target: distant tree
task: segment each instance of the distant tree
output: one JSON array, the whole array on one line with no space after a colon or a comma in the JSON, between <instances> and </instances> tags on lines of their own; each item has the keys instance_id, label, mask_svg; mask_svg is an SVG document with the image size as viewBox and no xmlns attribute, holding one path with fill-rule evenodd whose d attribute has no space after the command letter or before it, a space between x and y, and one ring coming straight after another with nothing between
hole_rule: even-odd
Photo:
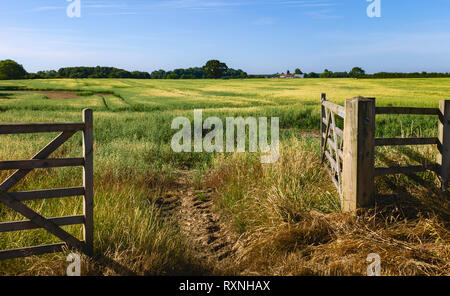
<instances>
[{"instance_id":1,"label":"distant tree","mask_svg":"<svg viewBox=\"0 0 450 296\"><path fill-rule=\"evenodd\" d=\"M41 79L41 77L40 77L35 73L30 73L26 75L25 79Z\"/></svg>"},{"instance_id":2,"label":"distant tree","mask_svg":"<svg viewBox=\"0 0 450 296\"><path fill-rule=\"evenodd\" d=\"M293 73L297 74L301 74L300 75L304 73L298 68L294 70L296 71Z\"/></svg>"},{"instance_id":3,"label":"distant tree","mask_svg":"<svg viewBox=\"0 0 450 296\"><path fill-rule=\"evenodd\" d=\"M172 73L168 73L166 77L168 79L178 79L179 77L176 73L170 72Z\"/></svg>"},{"instance_id":4,"label":"distant tree","mask_svg":"<svg viewBox=\"0 0 450 296\"><path fill-rule=\"evenodd\" d=\"M228 66L224 63L223 63L218 60L209 60L203 67L204 72L207 77L211 77L216 79L221 77L224 72L228 70Z\"/></svg>"},{"instance_id":5,"label":"distant tree","mask_svg":"<svg viewBox=\"0 0 450 296\"><path fill-rule=\"evenodd\" d=\"M222 78L228 78L226 79L237 78L247 78L248 76L248 74L242 70L240 69L236 70L231 68L228 69L223 73Z\"/></svg>"},{"instance_id":6,"label":"distant tree","mask_svg":"<svg viewBox=\"0 0 450 296\"><path fill-rule=\"evenodd\" d=\"M357 78L362 76L365 75L365 71L361 68L359 67L355 67L349 72L349 76L353 78Z\"/></svg>"},{"instance_id":7,"label":"distant tree","mask_svg":"<svg viewBox=\"0 0 450 296\"><path fill-rule=\"evenodd\" d=\"M162 79L166 78L166 74L167 75L165 71L161 69L160 70L154 71L151 73L151 79Z\"/></svg>"},{"instance_id":8,"label":"distant tree","mask_svg":"<svg viewBox=\"0 0 450 296\"><path fill-rule=\"evenodd\" d=\"M334 72L332 72L327 69L325 69L323 73L320 74L320 78L331 78L333 73Z\"/></svg>"},{"instance_id":9,"label":"distant tree","mask_svg":"<svg viewBox=\"0 0 450 296\"><path fill-rule=\"evenodd\" d=\"M23 66L12 60L2 60L4 61L0 61L0 80L1 80L24 79L28 73L27 73L23 67Z\"/></svg>"},{"instance_id":10,"label":"distant tree","mask_svg":"<svg viewBox=\"0 0 450 296\"><path fill-rule=\"evenodd\" d=\"M38 71L36 74L37 78L44 79L49 79L60 78L59 73L54 70L50 70L48 71Z\"/></svg>"},{"instance_id":11,"label":"distant tree","mask_svg":"<svg viewBox=\"0 0 450 296\"><path fill-rule=\"evenodd\" d=\"M147 72L134 71L132 72L131 73L131 77L137 79L150 79L150 74Z\"/></svg>"},{"instance_id":12,"label":"distant tree","mask_svg":"<svg viewBox=\"0 0 450 296\"><path fill-rule=\"evenodd\" d=\"M195 79L195 76L193 74L187 73L185 73L181 75L180 78L181 79Z\"/></svg>"},{"instance_id":13,"label":"distant tree","mask_svg":"<svg viewBox=\"0 0 450 296\"><path fill-rule=\"evenodd\" d=\"M287 69L287 73L288 75L291 74L289 69L288 71Z\"/></svg>"},{"instance_id":14,"label":"distant tree","mask_svg":"<svg viewBox=\"0 0 450 296\"><path fill-rule=\"evenodd\" d=\"M310 72L312 73L307 74L305 78L319 78L320 76L320 75L314 72Z\"/></svg>"}]
</instances>

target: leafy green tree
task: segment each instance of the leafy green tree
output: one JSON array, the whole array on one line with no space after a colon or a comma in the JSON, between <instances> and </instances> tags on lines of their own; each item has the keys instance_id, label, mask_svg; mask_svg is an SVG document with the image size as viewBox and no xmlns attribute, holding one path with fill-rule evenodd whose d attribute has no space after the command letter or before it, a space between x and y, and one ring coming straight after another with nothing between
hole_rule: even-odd
<instances>
[{"instance_id":1,"label":"leafy green tree","mask_svg":"<svg viewBox=\"0 0 450 296\"><path fill-rule=\"evenodd\" d=\"M323 73L320 74L320 78L331 78L333 74L333 72L332 72L327 69L325 69Z\"/></svg>"},{"instance_id":2,"label":"leafy green tree","mask_svg":"<svg viewBox=\"0 0 450 296\"><path fill-rule=\"evenodd\" d=\"M4 61L0 61L0 80L1 80L24 79L28 73L27 73L23 67L23 66L12 60L2 60Z\"/></svg>"},{"instance_id":3,"label":"leafy green tree","mask_svg":"<svg viewBox=\"0 0 450 296\"><path fill-rule=\"evenodd\" d=\"M228 70L228 66L224 63L223 63L218 60L209 60L202 69L207 77L211 77L216 79L221 77L224 72Z\"/></svg>"},{"instance_id":4,"label":"leafy green tree","mask_svg":"<svg viewBox=\"0 0 450 296\"><path fill-rule=\"evenodd\" d=\"M167 75L165 71L161 69L160 70L154 71L151 73L151 79L164 79L166 76Z\"/></svg>"},{"instance_id":5,"label":"leafy green tree","mask_svg":"<svg viewBox=\"0 0 450 296\"><path fill-rule=\"evenodd\" d=\"M235 78L247 78L248 76L248 74L242 70L240 69L236 70L231 68L227 69L223 74L222 77L225 78L230 78L228 79Z\"/></svg>"},{"instance_id":6,"label":"leafy green tree","mask_svg":"<svg viewBox=\"0 0 450 296\"><path fill-rule=\"evenodd\" d=\"M167 73L169 74L165 77L168 79L179 79L179 77L176 73L172 72L171 73Z\"/></svg>"},{"instance_id":7,"label":"leafy green tree","mask_svg":"<svg viewBox=\"0 0 450 296\"><path fill-rule=\"evenodd\" d=\"M359 67L355 67L350 71L349 76L353 78L357 78L365 75L365 71L361 68Z\"/></svg>"},{"instance_id":8,"label":"leafy green tree","mask_svg":"<svg viewBox=\"0 0 450 296\"><path fill-rule=\"evenodd\" d=\"M296 71L293 73L297 74L301 74L300 75L304 73L298 68L294 70Z\"/></svg>"},{"instance_id":9,"label":"leafy green tree","mask_svg":"<svg viewBox=\"0 0 450 296\"><path fill-rule=\"evenodd\" d=\"M314 72L309 72L311 73L307 74L305 78L319 78L320 76L320 75Z\"/></svg>"}]
</instances>

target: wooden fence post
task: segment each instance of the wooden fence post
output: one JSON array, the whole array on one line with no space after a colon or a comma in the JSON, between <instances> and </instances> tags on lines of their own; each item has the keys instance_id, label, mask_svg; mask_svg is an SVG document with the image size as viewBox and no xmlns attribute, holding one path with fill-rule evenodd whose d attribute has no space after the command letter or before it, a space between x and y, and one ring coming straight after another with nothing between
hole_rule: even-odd
<instances>
[{"instance_id":1,"label":"wooden fence post","mask_svg":"<svg viewBox=\"0 0 450 296\"><path fill-rule=\"evenodd\" d=\"M439 105L440 114L439 115L438 137L439 141L438 147L440 152L437 156L437 162L440 166L439 171L439 175L441 183L441 189L446 192L449 180L450 158L450 100L440 100Z\"/></svg>"},{"instance_id":2,"label":"wooden fence post","mask_svg":"<svg viewBox=\"0 0 450 296\"><path fill-rule=\"evenodd\" d=\"M346 212L352 212L359 208L372 206L374 203L374 173L375 117L375 99L371 99L359 97L345 101L344 153L343 170L343 199L342 210Z\"/></svg>"},{"instance_id":3,"label":"wooden fence post","mask_svg":"<svg viewBox=\"0 0 450 296\"><path fill-rule=\"evenodd\" d=\"M323 134L325 131L325 126L323 122L323 121L326 116L325 109L323 105L321 104L321 121L320 125L321 141L321 147L323 147L324 143L324 139L325 141ZM321 96L321 103L323 103L325 100L326 102L326 93L322 93Z\"/></svg>"},{"instance_id":4,"label":"wooden fence post","mask_svg":"<svg viewBox=\"0 0 450 296\"><path fill-rule=\"evenodd\" d=\"M84 198L84 214L85 218L84 231L84 239L86 243L88 255L93 255L94 239L93 237L94 233L93 226L94 228L94 218L93 216L94 208L93 173L93 113L91 109L83 109L83 119L85 126L83 133L83 154L85 163L83 173L83 181L85 193Z\"/></svg>"}]
</instances>

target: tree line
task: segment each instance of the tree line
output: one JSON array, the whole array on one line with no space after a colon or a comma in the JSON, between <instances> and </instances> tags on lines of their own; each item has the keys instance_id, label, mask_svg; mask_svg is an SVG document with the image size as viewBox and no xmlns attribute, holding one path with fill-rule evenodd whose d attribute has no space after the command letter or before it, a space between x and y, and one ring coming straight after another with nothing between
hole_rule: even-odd
<instances>
[{"instance_id":1,"label":"tree line","mask_svg":"<svg viewBox=\"0 0 450 296\"><path fill-rule=\"evenodd\" d=\"M424 72L403 73L401 72L380 72L372 74L367 74L363 68L359 67L354 67L351 71L347 72L334 72L326 69L321 73L312 72L308 73L303 73L298 67L294 72L294 74L303 74L305 78L346 78L369 79L399 78L431 78L450 77L450 73ZM271 78L280 76L280 72L275 74L267 75L249 75L249 78ZM285 74L291 74L289 70Z\"/></svg>"},{"instance_id":2,"label":"tree line","mask_svg":"<svg viewBox=\"0 0 450 296\"><path fill-rule=\"evenodd\" d=\"M46 79L69 78L122 78L145 79L206 79L210 78L219 79L268 78L280 77L279 73L267 75L249 75L241 69L236 70L228 67L226 64L217 60L210 60L202 67L193 67L185 69L176 69L172 71L158 70L151 72L132 71L132 72L112 67L65 67L58 70L40 71L36 73L27 73L23 66L12 60L4 60L0 62L0 80L17 79ZM398 78L427 78L450 77L450 73L440 73L416 72L412 73L390 72L380 72L372 74L366 74L365 70L360 67L354 67L350 72L334 72L326 69L321 73L309 72L311 73L303 73L299 68L295 69L294 74L303 74L305 78L346 78L369 79ZM290 74L289 69L285 73Z\"/></svg>"},{"instance_id":3,"label":"tree line","mask_svg":"<svg viewBox=\"0 0 450 296\"><path fill-rule=\"evenodd\" d=\"M65 67L58 70L40 71L36 73L27 73L23 66L12 60L0 61L0 80L13 79L46 79L69 78L122 78L145 79L197 79L220 78L224 79L247 78L247 73L240 69L236 70L228 67L226 64L216 60L210 60L202 67L193 67L185 69L176 69L172 71L156 70L151 73L139 71L129 71L112 67Z\"/></svg>"},{"instance_id":4,"label":"tree line","mask_svg":"<svg viewBox=\"0 0 450 296\"><path fill-rule=\"evenodd\" d=\"M450 77L450 73L438 73L434 72L430 73L424 71L420 73L418 72L409 73L395 72L380 72L372 74L366 74L362 68L358 67L354 67L350 72L333 72L326 69L318 76L321 78L347 78L370 79L405 78L429 78ZM309 75L306 75L311 78L316 78ZM313 73L315 77L318 74Z\"/></svg>"}]
</instances>

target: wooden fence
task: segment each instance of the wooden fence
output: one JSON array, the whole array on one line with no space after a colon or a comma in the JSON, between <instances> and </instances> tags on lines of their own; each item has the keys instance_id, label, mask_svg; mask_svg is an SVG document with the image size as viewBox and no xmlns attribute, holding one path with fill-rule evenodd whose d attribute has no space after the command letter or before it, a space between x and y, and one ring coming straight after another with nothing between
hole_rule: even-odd
<instances>
[{"instance_id":1,"label":"wooden fence","mask_svg":"<svg viewBox=\"0 0 450 296\"><path fill-rule=\"evenodd\" d=\"M41 133L52 132L62 132L30 160L0 161L0 170L14 170L16 171L0 184L0 202L29 219L25 221L5 222L0 223L0 232L8 232L42 228L58 238L64 242L52 244L0 251L0 260L23 257L61 251L66 247L78 250L88 255L93 255L93 204L94 200L93 181L93 111L86 108L83 112L83 122L77 123L44 123L22 124L0 124L0 135L9 134ZM60 167L68 167L70 166L83 166L83 187L67 188L17 192L9 192L10 189L34 169ZM46 218L37 213L22 202L27 201L66 197L84 196L84 215ZM47 159L50 155L78 131L83 131L83 158ZM77 224L84 224L84 241L79 240L64 230L59 226L74 225Z\"/></svg>"},{"instance_id":2,"label":"wooden fence","mask_svg":"<svg viewBox=\"0 0 450 296\"><path fill-rule=\"evenodd\" d=\"M344 107L327 101L326 94L322 94L321 114L321 129L322 161L330 175L333 182L336 186L341 197L341 203L343 211L354 211L358 208L373 206L375 201L374 184L374 177L393 174L403 174L428 171L434 171L440 179L442 191L448 187L450 163L450 100L441 100L438 108L386 107L376 107L374 98L357 97L346 101ZM376 114L393 114L434 115L438 117L438 138L375 138L375 120ZM398 146L400 145L437 145L439 152L435 163L417 166L381 167L375 167L375 146ZM342 119L341 128L336 122L337 117Z\"/></svg>"}]
</instances>

